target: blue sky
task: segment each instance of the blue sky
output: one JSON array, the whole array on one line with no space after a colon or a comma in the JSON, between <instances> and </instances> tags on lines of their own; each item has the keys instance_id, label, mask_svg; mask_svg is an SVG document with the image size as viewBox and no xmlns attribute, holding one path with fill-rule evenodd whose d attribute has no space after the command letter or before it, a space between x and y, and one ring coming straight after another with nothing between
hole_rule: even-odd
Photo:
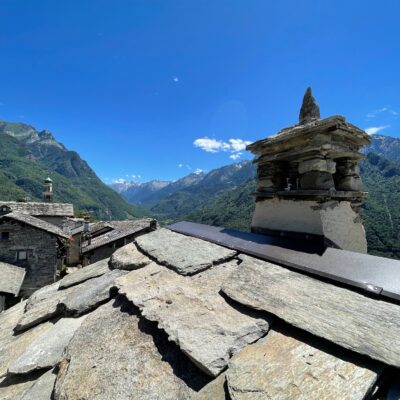
<instances>
[{"instance_id":1,"label":"blue sky","mask_svg":"<svg viewBox=\"0 0 400 400\"><path fill-rule=\"evenodd\" d=\"M78 151L103 180L123 178L145 181L152 179L176 179L198 169L207 170L252 156L241 150L247 142L263 138L297 121L301 100L306 87L311 85L323 116L342 114L358 126L392 136L400 136L400 25L398 21L400 5L399 1L337 1L200 0L164 1L40 0L0 0L0 53L0 119L29 123L39 129L48 129L69 148Z\"/></svg>"}]
</instances>

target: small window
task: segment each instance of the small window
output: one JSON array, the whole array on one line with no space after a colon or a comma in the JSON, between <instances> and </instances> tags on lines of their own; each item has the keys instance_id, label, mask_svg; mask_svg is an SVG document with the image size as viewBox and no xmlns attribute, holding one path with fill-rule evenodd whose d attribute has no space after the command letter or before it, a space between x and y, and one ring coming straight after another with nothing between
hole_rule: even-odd
<instances>
[{"instance_id":1,"label":"small window","mask_svg":"<svg viewBox=\"0 0 400 400\"><path fill-rule=\"evenodd\" d=\"M9 232L1 232L1 236L0 237L2 241L5 240L9 240Z\"/></svg>"},{"instance_id":2,"label":"small window","mask_svg":"<svg viewBox=\"0 0 400 400\"><path fill-rule=\"evenodd\" d=\"M25 250L19 250L21 251L17 251L17 261L26 261L27 259L27 251Z\"/></svg>"}]
</instances>

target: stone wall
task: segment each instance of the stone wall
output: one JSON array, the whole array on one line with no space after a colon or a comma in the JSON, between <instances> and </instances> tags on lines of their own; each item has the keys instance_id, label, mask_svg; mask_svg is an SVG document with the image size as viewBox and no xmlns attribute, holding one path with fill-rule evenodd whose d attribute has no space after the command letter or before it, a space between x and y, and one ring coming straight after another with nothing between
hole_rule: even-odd
<instances>
[{"instance_id":1,"label":"stone wall","mask_svg":"<svg viewBox=\"0 0 400 400\"><path fill-rule=\"evenodd\" d=\"M74 266L78 264L81 264L81 256L80 252L81 248L81 233L80 233L73 236L71 241L70 241L68 250L67 255L67 262L68 266Z\"/></svg>"},{"instance_id":2,"label":"stone wall","mask_svg":"<svg viewBox=\"0 0 400 400\"><path fill-rule=\"evenodd\" d=\"M15 222L4 221L0 223L0 232L9 232L9 240L0 240L0 260L6 262L26 268L27 273L21 291L20 295L27 296L39 288L50 283L54 283L57 265L57 240L55 236L45 231ZM27 261L17 261L17 250L27 250Z\"/></svg>"},{"instance_id":3,"label":"stone wall","mask_svg":"<svg viewBox=\"0 0 400 400\"><path fill-rule=\"evenodd\" d=\"M136 235L131 236L127 237L116 242L108 244L93 250L89 253L85 255L84 261L84 265L91 264L104 259L108 258L119 248L134 241Z\"/></svg>"}]
</instances>

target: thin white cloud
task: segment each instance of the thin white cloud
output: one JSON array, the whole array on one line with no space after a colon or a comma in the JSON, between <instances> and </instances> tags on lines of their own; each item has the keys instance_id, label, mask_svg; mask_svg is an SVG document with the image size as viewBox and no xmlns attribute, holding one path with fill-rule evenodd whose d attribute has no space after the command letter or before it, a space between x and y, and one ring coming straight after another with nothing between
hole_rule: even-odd
<instances>
[{"instance_id":1,"label":"thin white cloud","mask_svg":"<svg viewBox=\"0 0 400 400\"><path fill-rule=\"evenodd\" d=\"M184 165L180 163L176 166L178 166L178 168L182 168L183 166Z\"/></svg>"},{"instance_id":2,"label":"thin white cloud","mask_svg":"<svg viewBox=\"0 0 400 400\"><path fill-rule=\"evenodd\" d=\"M251 144L251 142L249 141L245 141L241 139L229 139L229 141L232 151L237 152L239 152L245 150L247 145Z\"/></svg>"},{"instance_id":3,"label":"thin white cloud","mask_svg":"<svg viewBox=\"0 0 400 400\"><path fill-rule=\"evenodd\" d=\"M175 77L174 75L173 80L175 83L179 82L179 79L176 75Z\"/></svg>"},{"instance_id":4,"label":"thin white cloud","mask_svg":"<svg viewBox=\"0 0 400 400\"><path fill-rule=\"evenodd\" d=\"M367 119L371 119L376 117L380 114L385 113L387 113L391 115L396 117L399 113L396 111L390 106L385 106L370 112L366 115Z\"/></svg>"},{"instance_id":5,"label":"thin white cloud","mask_svg":"<svg viewBox=\"0 0 400 400\"><path fill-rule=\"evenodd\" d=\"M207 152L216 153L222 151L227 151L230 149L230 145L227 143L220 140L218 140L206 137L201 138L197 139L193 143L195 147L201 148L203 150Z\"/></svg>"},{"instance_id":6,"label":"thin white cloud","mask_svg":"<svg viewBox=\"0 0 400 400\"><path fill-rule=\"evenodd\" d=\"M373 135L389 127L389 125L385 125L383 126L369 127L365 129L365 132L369 134L369 135Z\"/></svg>"},{"instance_id":7,"label":"thin white cloud","mask_svg":"<svg viewBox=\"0 0 400 400\"><path fill-rule=\"evenodd\" d=\"M232 160L237 160L235 159L241 158L239 157L243 154L240 152L236 153L234 153L229 156Z\"/></svg>"},{"instance_id":8,"label":"thin white cloud","mask_svg":"<svg viewBox=\"0 0 400 400\"><path fill-rule=\"evenodd\" d=\"M127 181L123 178L116 178L118 179L114 179L113 178L112 183L126 183Z\"/></svg>"},{"instance_id":9,"label":"thin white cloud","mask_svg":"<svg viewBox=\"0 0 400 400\"><path fill-rule=\"evenodd\" d=\"M246 149L246 146L252 143L251 141L246 141L242 139L234 138L229 139L228 142L207 137L203 137L195 140L193 144L197 147L207 152L213 153L224 152L230 152L231 154L229 157L233 160L237 159L242 155L242 151Z\"/></svg>"}]
</instances>

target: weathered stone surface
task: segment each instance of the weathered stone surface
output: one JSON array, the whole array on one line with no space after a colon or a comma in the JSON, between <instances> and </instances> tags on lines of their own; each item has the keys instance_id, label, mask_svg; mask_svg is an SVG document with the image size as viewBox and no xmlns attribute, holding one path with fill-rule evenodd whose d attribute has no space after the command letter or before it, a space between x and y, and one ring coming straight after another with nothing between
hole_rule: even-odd
<instances>
[{"instance_id":1,"label":"weathered stone surface","mask_svg":"<svg viewBox=\"0 0 400 400\"><path fill-rule=\"evenodd\" d=\"M134 243L130 243L114 252L110 259L109 264L112 269L133 270L143 267L147 265L152 261L149 258L139 251Z\"/></svg>"},{"instance_id":2,"label":"weathered stone surface","mask_svg":"<svg viewBox=\"0 0 400 400\"><path fill-rule=\"evenodd\" d=\"M214 265L228 260L236 255L236 252L211 243L196 238L190 237L170 231L167 229L160 229L149 234L138 237L136 240L137 245L144 253L157 260L158 263L168 266L183 275L191 275L206 269Z\"/></svg>"},{"instance_id":3,"label":"weathered stone surface","mask_svg":"<svg viewBox=\"0 0 400 400\"><path fill-rule=\"evenodd\" d=\"M332 174L327 172L314 171L310 171L303 174L300 179L300 185L301 189L328 190L335 187L335 186Z\"/></svg>"},{"instance_id":4,"label":"weathered stone surface","mask_svg":"<svg viewBox=\"0 0 400 400\"><path fill-rule=\"evenodd\" d=\"M235 259L224 263L214 266L191 277L190 276L190 280L198 285L203 286L208 290L218 294L221 288L223 283L230 275L232 273L239 268L238 265L238 260Z\"/></svg>"},{"instance_id":5,"label":"weathered stone surface","mask_svg":"<svg viewBox=\"0 0 400 400\"><path fill-rule=\"evenodd\" d=\"M47 320L63 312L63 307L62 303L69 292L63 291L54 291L52 287L52 289L39 295L35 301L31 302L28 301L25 313L23 315L19 321L15 328L16 331L24 330L38 324L43 321Z\"/></svg>"},{"instance_id":6,"label":"weathered stone surface","mask_svg":"<svg viewBox=\"0 0 400 400\"><path fill-rule=\"evenodd\" d=\"M34 385L37 376L28 378L24 377L16 376L13 376L1 379L0 380L0 400L21 400L22 396Z\"/></svg>"},{"instance_id":7,"label":"weathered stone surface","mask_svg":"<svg viewBox=\"0 0 400 400\"><path fill-rule=\"evenodd\" d=\"M74 288L65 299L64 302L67 312L75 315L79 315L91 309L104 302L115 294L110 292L115 285L116 278L126 275L127 271L113 270L99 277L91 279Z\"/></svg>"},{"instance_id":8,"label":"weathered stone surface","mask_svg":"<svg viewBox=\"0 0 400 400\"><path fill-rule=\"evenodd\" d=\"M191 397L191 400L230 400L228 396L229 396L225 388L226 384L225 383L225 373L222 373L198 392Z\"/></svg>"},{"instance_id":9,"label":"weathered stone surface","mask_svg":"<svg viewBox=\"0 0 400 400\"><path fill-rule=\"evenodd\" d=\"M337 190L358 191L362 190L362 182L360 177L358 176L344 176L339 182L337 186Z\"/></svg>"},{"instance_id":10,"label":"weathered stone surface","mask_svg":"<svg viewBox=\"0 0 400 400\"><path fill-rule=\"evenodd\" d=\"M347 348L394 366L400 367L400 306L367 297L347 289L335 286L267 262L243 255L241 265L222 286L223 292L236 301L259 310L264 310L276 315L291 324Z\"/></svg>"},{"instance_id":11,"label":"weathered stone surface","mask_svg":"<svg viewBox=\"0 0 400 400\"><path fill-rule=\"evenodd\" d=\"M168 341L154 325L138 317L134 308L122 299L104 304L89 315L74 336L66 350L66 358L60 363L60 372L56 383L55 396L56 400L110 400L124 400L128 399L143 400L187 400L193 392L192 387L197 391L207 382L198 370L184 357L176 346ZM122 305L117 301L124 301Z\"/></svg>"},{"instance_id":12,"label":"weathered stone surface","mask_svg":"<svg viewBox=\"0 0 400 400\"><path fill-rule=\"evenodd\" d=\"M39 369L53 367L60 361L62 353L76 331L84 320L85 316L78 318L64 318L60 320L45 332L34 340L21 356L16 360L12 364L7 372L15 374L21 374L30 372Z\"/></svg>"},{"instance_id":13,"label":"weathered stone surface","mask_svg":"<svg viewBox=\"0 0 400 400\"><path fill-rule=\"evenodd\" d=\"M313 338L307 344L291 336L273 331L270 331L267 336L256 343L248 346L233 357L226 374L229 393L233 400L257 400L272 399L276 400L297 399L312 400L329 399L333 400L342 399L363 399L375 383L378 375L376 371L381 371L381 367L371 362L367 364L357 361L338 358L320 349L320 343Z\"/></svg>"},{"instance_id":14,"label":"weathered stone surface","mask_svg":"<svg viewBox=\"0 0 400 400\"><path fill-rule=\"evenodd\" d=\"M311 87L308 87L304 95L300 112L299 117L299 123L304 124L309 122L315 119L320 119L320 110L318 105L315 99L312 94L312 90Z\"/></svg>"},{"instance_id":15,"label":"weathered stone surface","mask_svg":"<svg viewBox=\"0 0 400 400\"><path fill-rule=\"evenodd\" d=\"M4 345L2 345L0 352L0 378L6 375L8 370L9 366L17 360L36 339L38 337L44 333L51 328L52 324L50 322L46 322L21 334L15 336Z\"/></svg>"},{"instance_id":16,"label":"weathered stone surface","mask_svg":"<svg viewBox=\"0 0 400 400\"><path fill-rule=\"evenodd\" d=\"M331 174L335 173L336 171L336 165L335 161L327 159L317 158L313 158L315 159L303 160L305 161L300 161L298 167L298 173L303 174L310 171L314 171L327 172Z\"/></svg>"},{"instance_id":17,"label":"weathered stone surface","mask_svg":"<svg viewBox=\"0 0 400 400\"><path fill-rule=\"evenodd\" d=\"M48 292L48 297L43 296L41 300L33 303L23 316L16 326L16 330L23 330L40 322L62 313L71 314L76 316L96 307L114 295L111 291L114 286L115 279L127 273L126 271L114 270L107 273L99 277L88 280L78 285L61 290Z\"/></svg>"},{"instance_id":18,"label":"weathered stone surface","mask_svg":"<svg viewBox=\"0 0 400 400\"><path fill-rule=\"evenodd\" d=\"M32 386L25 391L20 400L51 400L52 398L51 396L53 391L56 378L56 374L51 369L42 375Z\"/></svg>"},{"instance_id":19,"label":"weathered stone surface","mask_svg":"<svg viewBox=\"0 0 400 400\"><path fill-rule=\"evenodd\" d=\"M108 264L108 260L105 259L92 264L78 270L64 277L59 283L60 290L77 284L85 281L102 275L110 271Z\"/></svg>"},{"instance_id":20,"label":"weathered stone surface","mask_svg":"<svg viewBox=\"0 0 400 400\"><path fill-rule=\"evenodd\" d=\"M4 348L4 347L9 341L14 340L14 329L17 324L19 320L22 316L26 305L26 300L17 304L11 308L7 310L0 313L0 349Z\"/></svg>"},{"instance_id":21,"label":"weathered stone surface","mask_svg":"<svg viewBox=\"0 0 400 400\"><path fill-rule=\"evenodd\" d=\"M60 282L61 281L58 281L54 283L43 287L34 292L28 299L27 301L26 310L28 310L34 306L37 303L50 297L52 294L57 292L59 288Z\"/></svg>"},{"instance_id":22,"label":"weathered stone surface","mask_svg":"<svg viewBox=\"0 0 400 400\"><path fill-rule=\"evenodd\" d=\"M225 368L232 354L261 337L269 328L268 322L262 319L256 319L243 314L231 307L218 292L214 283L207 287L207 280L198 280L181 276L172 271L153 263L145 268L134 271L116 281L120 291L142 311L142 315L149 320L158 322L158 326L166 332L171 340L175 342L184 353L188 355L198 367L211 376L216 376Z\"/></svg>"}]
</instances>

